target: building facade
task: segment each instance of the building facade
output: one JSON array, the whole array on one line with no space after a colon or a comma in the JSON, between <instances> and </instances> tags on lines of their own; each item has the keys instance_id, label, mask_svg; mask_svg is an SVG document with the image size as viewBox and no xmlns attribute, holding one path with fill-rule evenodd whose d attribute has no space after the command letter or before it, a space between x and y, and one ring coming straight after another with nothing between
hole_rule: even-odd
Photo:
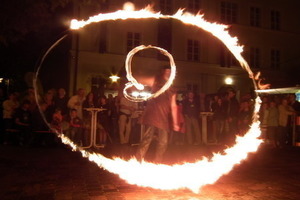
<instances>
[{"instance_id":1,"label":"building facade","mask_svg":"<svg viewBox=\"0 0 300 200\"><path fill-rule=\"evenodd\" d=\"M128 52L136 46L141 45L152 45L164 48L171 53L174 58L177 68L177 73L174 85L180 90L193 90L198 93L216 93L224 84L224 79L230 76L233 80L233 87L242 93L247 93L253 89L253 85L247 74L228 50L223 43L209 33L203 30L172 19L133 19L129 20L114 20L91 24L72 33L73 38L70 62L70 92L82 86L88 90L119 90L120 84L111 84L109 78L112 74L116 74L122 78L118 82L126 82L124 64ZM283 87L288 77L285 74L286 69L300 66L300 19L297 3L292 0L287 1L277 0L266 0L262 1L256 0L167 0L139 1L131 1L135 6L135 11L151 5L153 10L167 15L176 13L178 9L185 7L185 11L193 14L202 13L207 21L228 24L231 35L238 37L239 43L244 46L243 56L255 73L261 71L266 83L270 83L274 87ZM133 59L132 66L135 77L141 80L146 79L148 75L153 75L160 66L169 65L168 59L156 50L144 50L136 54ZM125 1L121 0L104 0L96 5L85 5L75 4L74 11L78 19L85 19L96 14L113 12L122 9Z\"/></svg>"}]
</instances>

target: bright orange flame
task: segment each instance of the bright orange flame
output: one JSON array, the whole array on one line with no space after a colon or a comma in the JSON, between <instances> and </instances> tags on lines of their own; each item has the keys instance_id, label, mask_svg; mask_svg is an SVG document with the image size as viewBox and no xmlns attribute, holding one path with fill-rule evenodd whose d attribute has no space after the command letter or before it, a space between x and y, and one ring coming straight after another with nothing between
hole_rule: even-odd
<instances>
[{"instance_id":1,"label":"bright orange flame","mask_svg":"<svg viewBox=\"0 0 300 200\"><path fill-rule=\"evenodd\" d=\"M149 45L147 46L141 45L132 49L128 54L126 58L125 67L127 74L127 78L129 82L125 85L125 87L123 91L125 97L131 101L140 102L154 98L158 96L167 90L172 84L176 74L176 68L174 60L172 55L167 51L166 50L159 47ZM171 73L169 78L165 84L156 92L153 94L141 97L136 97L130 96L127 92L127 90L133 86L139 90L143 90L144 89L144 85L140 84L132 75L131 68L131 63L133 55L139 51L144 49L148 49L149 48L153 48L158 50L164 55L168 57L170 61Z\"/></svg>"},{"instance_id":2,"label":"bright orange flame","mask_svg":"<svg viewBox=\"0 0 300 200\"><path fill-rule=\"evenodd\" d=\"M75 150L79 150L84 157L88 157L89 160L95 162L98 166L118 175L129 183L147 187L170 190L183 188L187 188L196 193L200 191L201 187L207 184L213 184L223 175L229 173L236 164L247 158L248 153L257 151L258 147L263 142L258 138L261 133L259 126L258 114L261 102L258 96L255 101L255 108L253 114L253 122L248 132L242 137L237 136L235 145L229 148L225 149L223 154L217 152L211 159L205 158L194 163L189 163L170 165L157 164L149 163L144 161L140 163L135 158L128 161L119 158L109 159L98 153L90 153L77 146L62 134L58 134L63 143L70 145ZM235 37L231 37L227 30L227 26L215 23L211 23L204 20L202 14L193 15L188 13L184 13L182 9L173 15L164 15L151 11L150 6L138 11L128 10L121 10L111 13L101 14L91 17L85 21L71 20L71 29L79 29L91 23L112 20L125 19L160 18L171 18L184 22L182 23L193 25L210 33L222 41L237 59L242 67L248 72L250 78L254 79L253 74L248 64L244 59L241 54L243 50L242 46L238 45L238 39ZM255 81L253 81L254 86L256 87Z\"/></svg>"},{"instance_id":3,"label":"bright orange flame","mask_svg":"<svg viewBox=\"0 0 300 200\"><path fill-rule=\"evenodd\" d=\"M259 72L255 75L254 79L257 81L258 87L260 90L269 89L271 85L269 84L262 84L261 81L262 83L262 78L260 78L261 72Z\"/></svg>"}]
</instances>

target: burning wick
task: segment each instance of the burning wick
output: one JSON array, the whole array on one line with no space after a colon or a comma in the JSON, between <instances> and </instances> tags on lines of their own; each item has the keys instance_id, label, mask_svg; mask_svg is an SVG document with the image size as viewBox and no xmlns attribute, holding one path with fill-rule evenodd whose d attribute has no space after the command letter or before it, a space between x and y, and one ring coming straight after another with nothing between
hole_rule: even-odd
<instances>
[{"instance_id":1,"label":"burning wick","mask_svg":"<svg viewBox=\"0 0 300 200\"><path fill-rule=\"evenodd\" d=\"M172 84L176 74L176 66L172 55L167 51L162 48L154 46L149 45L147 46L142 45L136 47L130 51L127 55L125 63L125 67L127 74L127 78L129 82L125 86L124 90L123 91L125 97L130 100L136 102L141 102L158 96L167 90ZM132 58L136 52L146 49L150 49L149 48L157 49L158 50L164 55L168 57L170 61L171 71L170 77L163 87L155 93L150 95L141 95L143 96L139 97L136 95L132 96L127 93L127 90L133 86L139 90L143 90L144 89L144 85L140 84L132 75L131 66Z\"/></svg>"}]
</instances>

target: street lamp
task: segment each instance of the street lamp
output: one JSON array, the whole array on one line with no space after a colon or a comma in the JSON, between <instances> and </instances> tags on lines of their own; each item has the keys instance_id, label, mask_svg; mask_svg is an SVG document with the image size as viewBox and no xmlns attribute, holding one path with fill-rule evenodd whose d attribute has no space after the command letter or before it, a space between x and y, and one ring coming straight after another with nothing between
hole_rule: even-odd
<instances>
[{"instance_id":1,"label":"street lamp","mask_svg":"<svg viewBox=\"0 0 300 200\"><path fill-rule=\"evenodd\" d=\"M118 80L119 78L120 80L120 77L116 75L112 75L108 78L110 78L112 82L117 82Z\"/></svg>"},{"instance_id":2,"label":"street lamp","mask_svg":"<svg viewBox=\"0 0 300 200\"><path fill-rule=\"evenodd\" d=\"M230 77L226 77L224 81L225 81L225 84L230 85L233 83L233 79Z\"/></svg>"}]
</instances>

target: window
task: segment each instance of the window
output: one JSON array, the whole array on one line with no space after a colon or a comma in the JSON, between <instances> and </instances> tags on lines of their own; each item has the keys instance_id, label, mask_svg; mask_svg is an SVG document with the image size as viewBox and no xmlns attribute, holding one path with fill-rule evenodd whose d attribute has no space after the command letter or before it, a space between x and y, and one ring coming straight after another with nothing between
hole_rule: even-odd
<instances>
[{"instance_id":1,"label":"window","mask_svg":"<svg viewBox=\"0 0 300 200\"><path fill-rule=\"evenodd\" d=\"M131 51L134 47L139 46L141 42L141 35L140 33L128 32L127 35L127 52Z\"/></svg>"},{"instance_id":2,"label":"window","mask_svg":"<svg viewBox=\"0 0 300 200\"><path fill-rule=\"evenodd\" d=\"M228 24L237 23L237 19L238 7L236 3L226 2L221 2L221 21L224 23Z\"/></svg>"},{"instance_id":3,"label":"window","mask_svg":"<svg viewBox=\"0 0 300 200\"><path fill-rule=\"evenodd\" d=\"M272 10L271 13L271 29L274 30L280 30L280 12L278 11Z\"/></svg>"},{"instance_id":4,"label":"window","mask_svg":"<svg viewBox=\"0 0 300 200\"><path fill-rule=\"evenodd\" d=\"M173 14L171 13L172 11L171 0L160 0L160 10L162 13L163 14Z\"/></svg>"},{"instance_id":5,"label":"window","mask_svg":"<svg viewBox=\"0 0 300 200\"><path fill-rule=\"evenodd\" d=\"M250 10L250 25L256 27L260 27L261 25L261 12L260 8L255 7L251 7Z\"/></svg>"},{"instance_id":6,"label":"window","mask_svg":"<svg viewBox=\"0 0 300 200\"><path fill-rule=\"evenodd\" d=\"M271 69L276 69L274 70L280 69L280 51L275 49L272 49L271 52Z\"/></svg>"},{"instance_id":7,"label":"window","mask_svg":"<svg viewBox=\"0 0 300 200\"><path fill-rule=\"evenodd\" d=\"M200 0L188 0L188 11L195 13L198 13L200 10L201 4Z\"/></svg>"},{"instance_id":8,"label":"window","mask_svg":"<svg viewBox=\"0 0 300 200\"><path fill-rule=\"evenodd\" d=\"M195 40L188 40L187 43L187 60L192 61L199 61L200 59L200 45L199 41Z\"/></svg>"},{"instance_id":9,"label":"window","mask_svg":"<svg viewBox=\"0 0 300 200\"><path fill-rule=\"evenodd\" d=\"M168 52L172 53L172 23L171 19L162 19L158 21L157 34L157 40L158 46L163 48L167 50ZM169 60L168 57L165 56L159 52L157 54L157 58L160 60L164 60L168 61Z\"/></svg>"},{"instance_id":10,"label":"window","mask_svg":"<svg viewBox=\"0 0 300 200\"><path fill-rule=\"evenodd\" d=\"M236 66L237 64L236 58L235 58L229 50L225 47L221 47L220 63L221 67L226 67L230 68L232 66Z\"/></svg>"},{"instance_id":11,"label":"window","mask_svg":"<svg viewBox=\"0 0 300 200\"><path fill-rule=\"evenodd\" d=\"M260 50L259 48L251 47L250 50L250 67L258 68L262 67L260 66L261 60L261 55Z\"/></svg>"},{"instance_id":12,"label":"window","mask_svg":"<svg viewBox=\"0 0 300 200\"><path fill-rule=\"evenodd\" d=\"M196 93L198 90L198 84L189 83L186 85L187 91L192 91Z\"/></svg>"}]
</instances>

